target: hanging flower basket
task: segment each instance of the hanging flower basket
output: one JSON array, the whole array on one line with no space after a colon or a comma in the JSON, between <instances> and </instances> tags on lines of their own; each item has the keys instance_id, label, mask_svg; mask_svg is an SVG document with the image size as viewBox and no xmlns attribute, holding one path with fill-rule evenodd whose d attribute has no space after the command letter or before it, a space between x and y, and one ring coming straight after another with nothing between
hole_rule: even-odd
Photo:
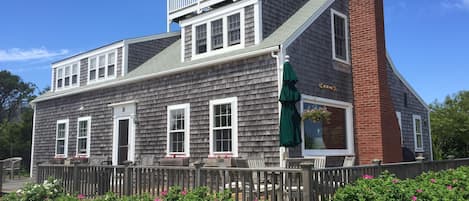
<instances>
[{"instance_id":1,"label":"hanging flower basket","mask_svg":"<svg viewBox=\"0 0 469 201\"><path fill-rule=\"evenodd\" d=\"M326 121L327 122L329 121L331 114L332 113L328 111L326 107L321 107L317 108L304 111L302 115L302 120L310 120L314 122Z\"/></svg>"}]
</instances>

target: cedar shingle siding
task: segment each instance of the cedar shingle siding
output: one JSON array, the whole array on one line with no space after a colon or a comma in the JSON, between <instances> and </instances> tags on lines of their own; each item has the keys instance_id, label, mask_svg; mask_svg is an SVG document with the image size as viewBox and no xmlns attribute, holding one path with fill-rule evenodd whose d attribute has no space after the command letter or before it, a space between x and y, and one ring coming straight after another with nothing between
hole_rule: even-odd
<instances>
[{"instance_id":1,"label":"cedar shingle siding","mask_svg":"<svg viewBox=\"0 0 469 201\"><path fill-rule=\"evenodd\" d=\"M128 45L128 72L130 72L160 52L180 38L180 35L171 37L165 38L146 41L134 43ZM120 75L120 71L118 71L118 75ZM121 57L121 54L118 55Z\"/></svg>"},{"instance_id":2,"label":"cedar shingle siding","mask_svg":"<svg viewBox=\"0 0 469 201\"><path fill-rule=\"evenodd\" d=\"M309 0L262 0L262 20L263 34L263 38L267 38L271 34L291 16Z\"/></svg>"},{"instance_id":3,"label":"cedar shingle siding","mask_svg":"<svg viewBox=\"0 0 469 201\"><path fill-rule=\"evenodd\" d=\"M112 149L113 116L112 108L108 104L132 100L137 100L136 147L136 156L152 154L159 158L164 157L166 149L166 109L168 105L191 103L191 127L190 153L193 160L207 157L209 153L209 100L238 96L238 115L239 155L246 157L264 157L270 165L278 164L278 95L276 61L269 55L258 57L215 66L209 68L162 77L123 86L97 90L41 102L37 103L36 112L36 134L34 152L34 162L46 162L54 157L56 121L62 119L69 119L69 156L74 156L76 147L77 118L91 115L91 156L111 156ZM78 109L83 106L83 110Z\"/></svg>"}]
</instances>

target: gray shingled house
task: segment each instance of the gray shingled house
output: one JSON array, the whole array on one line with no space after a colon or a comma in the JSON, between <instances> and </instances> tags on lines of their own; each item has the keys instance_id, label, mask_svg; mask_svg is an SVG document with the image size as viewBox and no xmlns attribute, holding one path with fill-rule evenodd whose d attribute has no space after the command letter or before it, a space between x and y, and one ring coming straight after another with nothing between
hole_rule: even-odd
<instances>
[{"instance_id":1,"label":"gray shingled house","mask_svg":"<svg viewBox=\"0 0 469 201\"><path fill-rule=\"evenodd\" d=\"M138 163L150 157L157 159L178 157L189 158L191 162L201 159L223 157L263 158L271 166L278 166L286 158L306 158L314 156L326 156L332 160L351 155L356 156L360 165L376 158L389 162L402 161L402 147L413 155L421 154L431 160L431 142L428 107L397 71L385 49L382 2L378 0L375 6L367 6L368 0L213 0L168 0L168 28L172 22L180 25L180 30L151 36L119 41L52 63L51 90L32 101L34 116L32 167L34 172L36 164L59 158L83 157L108 158L116 165L128 160ZM304 121L302 125L303 144L284 150L279 147L279 112L281 106L278 101L282 77L282 67L287 55L298 77L297 87L303 96L298 105L299 112L322 105L332 114L329 121L318 122Z\"/></svg>"}]
</instances>

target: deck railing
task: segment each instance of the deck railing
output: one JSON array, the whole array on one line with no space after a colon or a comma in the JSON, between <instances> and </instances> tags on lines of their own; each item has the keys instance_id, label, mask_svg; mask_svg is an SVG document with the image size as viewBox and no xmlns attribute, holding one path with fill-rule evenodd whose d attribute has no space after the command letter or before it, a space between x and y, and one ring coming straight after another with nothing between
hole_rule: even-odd
<instances>
[{"instance_id":1,"label":"deck railing","mask_svg":"<svg viewBox=\"0 0 469 201\"><path fill-rule=\"evenodd\" d=\"M83 194L89 197L94 197L112 191L118 195L146 194L158 195L172 186L180 186L189 190L199 186L207 186L211 192L220 192L226 189L231 190L234 200L312 200L330 200L338 188L355 181L366 174L375 176L379 176L386 169L401 179L415 177L423 172L444 170L461 166L469 166L469 159L456 159L452 160L404 163L347 167L314 169L312 164L302 164L300 169L270 168L234 168L202 167L204 164L197 164L193 167L141 166L99 166L77 165L70 166L58 165L38 165L37 182L41 182L49 177L53 177L61 180L66 192Z\"/></svg>"},{"instance_id":2,"label":"deck railing","mask_svg":"<svg viewBox=\"0 0 469 201\"><path fill-rule=\"evenodd\" d=\"M168 13L169 13L188 7L197 4L199 0L167 0L168 8Z\"/></svg>"}]
</instances>

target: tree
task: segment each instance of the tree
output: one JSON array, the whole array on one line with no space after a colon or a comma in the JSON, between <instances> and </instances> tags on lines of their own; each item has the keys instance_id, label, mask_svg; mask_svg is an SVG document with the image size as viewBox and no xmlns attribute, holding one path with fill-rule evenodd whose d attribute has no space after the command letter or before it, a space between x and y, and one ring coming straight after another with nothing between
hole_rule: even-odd
<instances>
[{"instance_id":1,"label":"tree","mask_svg":"<svg viewBox=\"0 0 469 201\"><path fill-rule=\"evenodd\" d=\"M19 111L24 103L31 101L34 97L34 93L36 86L31 83L23 82L19 76L11 74L9 71L3 70L0 73L0 122L6 119L9 123L14 118L19 116Z\"/></svg>"},{"instance_id":2,"label":"tree","mask_svg":"<svg viewBox=\"0 0 469 201\"><path fill-rule=\"evenodd\" d=\"M467 157L469 156L469 91L462 91L457 94L452 96L448 96L443 103L439 103L436 101L430 105L431 109L431 123L434 155L436 159L443 159L450 155L453 155L458 158Z\"/></svg>"}]
</instances>

